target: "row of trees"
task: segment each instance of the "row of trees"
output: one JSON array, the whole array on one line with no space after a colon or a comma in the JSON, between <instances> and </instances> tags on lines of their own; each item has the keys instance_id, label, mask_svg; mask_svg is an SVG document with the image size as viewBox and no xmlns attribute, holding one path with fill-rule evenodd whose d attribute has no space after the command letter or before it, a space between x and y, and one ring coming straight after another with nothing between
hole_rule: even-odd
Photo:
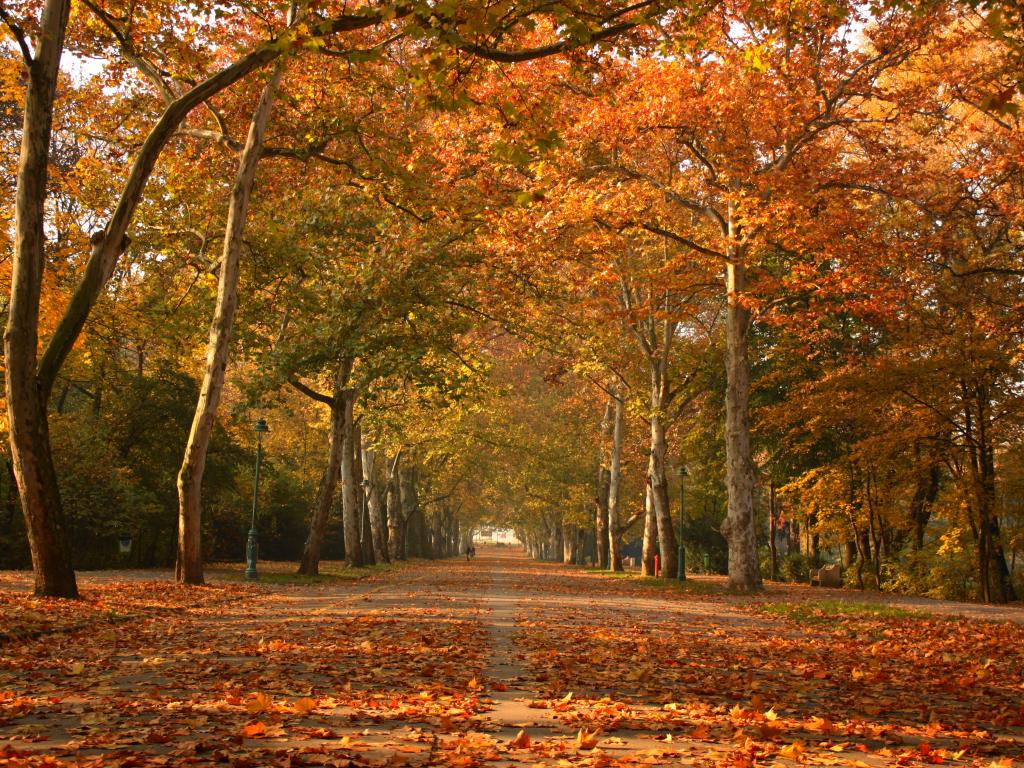
<instances>
[{"instance_id":1,"label":"row of trees","mask_svg":"<svg viewBox=\"0 0 1024 768\"><path fill-rule=\"evenodd\" d=\"M596 561L603 566L606 539L613 568L621 529L644 519L644 569L657 541L667 572L675 573L675 529L667 510L666 429L674 427L679 459L702 484L708 476L724 486L729 508L722 529L729 546L731 584L741 587L759 579L755 534L769 553L765 573L779 574L778 544L795 554L787 569L805 575L810 564L833 556L846 562L852 583L1006 601L1019 589L1020 505L1016 485L1020 414L1020 136L1013 84L1019 64L989 34L1000 17L983 19L938 6L855 21L856 9L828 6L766 20L746 6L709 14L699 33L702 47L663 59L617 60L575 79L566 72L547 73L549 87L536 97L547 126L558 117L560 145L533 165L522 205L507 225L516 243L529 237L541 343L609 399L593 404L591 440L603 446L596 496ZM620 510L624 413L651 435L643 460L650 502L625 514ZM533 529L568 540L558 527L541 520ZM548 555L559 546L533 545Z\"/></svg>"},{"instance_id":2,"label":"row of trees","mask_svg":"<svg viewBox=\"0 0 1024 768\"><path fill-rule=\"evenodd\" d=\"M873 7L833 0L811 3L368 3L119 3L50 1L6 7L4 158L11 216L5 371L11 470L8 537L20 504L39 594L75 596L74 564L102 564L101 542L130 529L145 543L139 563L175 559L179 580L200 584L205 556L238 551L251 473L247 425L259 411L275 425L268 503L271 552L298 557L306 574L340 540L351 563L453 551L478 519L512 522L537 552L619 568L622 543L643 531L643 566L675 573L677 544L669 477L685 465L695 493L682 529L742 591L759 588L765 544L776 576L781 531L811 561L833 547L860 583L1012 599L1020 511L1013 485L1020 423L1020 212L1019 49L1006 9L937 2Z\"/></svg>"}]
</instances>

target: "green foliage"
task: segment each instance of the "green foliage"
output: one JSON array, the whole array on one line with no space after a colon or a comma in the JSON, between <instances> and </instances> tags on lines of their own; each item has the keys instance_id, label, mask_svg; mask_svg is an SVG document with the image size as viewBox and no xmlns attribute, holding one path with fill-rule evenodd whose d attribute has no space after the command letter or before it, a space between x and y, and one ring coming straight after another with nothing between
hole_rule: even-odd
<instances>
[{"instance_id":1,"label":"green foliage","mask_svg":"<svg viewBox=\"0 0 1024 768\"><path fill-rule=\"evenodd\" d=\"M79 411L54 420L51 426L55 455L60 471L61 494L74 546L73 550L76 568L109 567L128 564L131 558L123 556L118 552L118 539L122 536L132 536L134 546L149 547L154 543L148 538L167 528L161 522L163 509L158 499L139 478L119 453L103 421L97 422L89 412Z\"/></svg>"},{"instance_id":2,"label":"green foliage","mask_svg":"<svg viewBox=\"0 0 1024 768\"><path fill-rule=\"evenodd\" d=\"M888 564L884 572L883 586L886 590L923 595L937 599L960 600L971 600L977 598L977 555L969 531L952 527L930 541L919 551L909 550L902 552L898 561Z\"/></svg>"},{"instance_id":3,"label":"green foliage","mask_svg":"<svg viewBox=\"0 0 1024 768\"><path fill-rule=\"evenodd\" d=\"M778 581L809 584L811 571L821 567L823 561L820 557L797 552L791 552L784 555L779 556L777 563ZM761 567L763 573L767 574L769 569L769 560L766 551L762 550Z\"/></svg>"},{"instance_id":4,"label":"green foliage","mask_svg":"<svg viewBox=\"0 0 1024 768\"><path fill-rule=\"evenodd\" d=\"M69 388L59 400L65 413L51 413L51 433L63 501L70 531L76 569L173 566L177 533L176 477L197 393L194 381L180 373L157 368L143 376L107 369L103 384L107 393L97 414L93 390ZM224 424L217 425L204 476L204 546L207 558L242 560L251 513L253 468L252 446L239 444ZM296 559L301 550L310 491L295 468L269 461L264 464L260 521L262 553L268 557ZM9 501L0 512L0 567L26 568L29 564L23 521L10 480L5 472L0 490ZM119 538L132 538L131 553L120 554Z\"/></svg>"}]
</instances>

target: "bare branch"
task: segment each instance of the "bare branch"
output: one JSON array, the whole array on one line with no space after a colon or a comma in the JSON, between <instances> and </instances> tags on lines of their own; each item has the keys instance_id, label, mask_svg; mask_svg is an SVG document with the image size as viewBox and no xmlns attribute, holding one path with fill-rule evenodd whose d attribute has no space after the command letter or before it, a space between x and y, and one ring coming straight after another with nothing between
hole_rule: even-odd
<instances>
[{"instance_id":1,"label":"bare branch","mask_svg":"<svg viewBox=\"0 0 1024 768\"><path fill-rule=\"evenodd\" d=\"M18 23L9 15L1 3L0 5L0 18L10 31L17 42L21 51L26 66L31 66L34 61L25 33Z\"/></svg>"},{"instance_id":2,"label":"bare branch","mask_svg":"<svg viewBox=\"0 0 1024 768\"><path fill-rule=\"evenodd\" d=\"M292 378L287 381L290 385L303 394L313 399L318 402L331 406L334 402L332 397L317 391L313 389L298 379Z\"/></svg>"}]
</instances>

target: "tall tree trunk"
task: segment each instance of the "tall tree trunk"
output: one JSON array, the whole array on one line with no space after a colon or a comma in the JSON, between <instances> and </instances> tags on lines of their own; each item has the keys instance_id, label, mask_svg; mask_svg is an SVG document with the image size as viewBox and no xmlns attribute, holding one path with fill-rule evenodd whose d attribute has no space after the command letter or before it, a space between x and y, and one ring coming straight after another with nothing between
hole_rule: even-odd
<instances>
[{"instance_id":1,"label":"tall tree trunk","mask_svg":"<svg viewBox=\"0 0 1024 768\"><path fill-rule=\"evenodd\" d=\"M327 523L334 500L340 472L345 426L344 390L335 390L330 410L330 425L328 447L328 459L322 474L310 521L310 526L297 573L309 576L317 575Z\"/></svg>"},{"instance_id":2,"label":"tall tree trunk","mask_svg":"<svg viewBox=\"0 0 1024 768\"><path fill-rule=\"evenodd\" d=\"M364 443L362 447L362 460L363 476L366 483L367 505L369 513L372 543L375 560L379 563L385 563L389 561L386 535L386 526L376 463L376 451L370 446Z\"/></svg>"},{"instance_id":3,"label":"tall tree trunk","mask_svg":"<svg viewBox=\"0 0 1024 768\"><path fill-rule=\"evenodd\" d=\"M206 367L200 393L177 482L179 502L179 537L176 576L179 581L190 584L200 584L204 582L201 543L201 489L208 449L216 421L216 414L225 381L234 316L238 301L238 280L240 259L249 204L276 89L280 81L283 68L278 64L264 89L250 124L247 138L241 154L238 171L229 203L214 319L210 329Z\"/></svg>"},{"instance_id":4,"label":"tall tree trunk","mask_svg":"<svg viewBox=\"0 0 1024 768\"><path fill-rule=\"evenodd\" d=\"M571 564L575 562L576 556L576 548L578 539L576 527L570 524L563 524L562 543L562 562L565 564Z\"/></svg>"},{"instance_id":5,"label":"tall tree trunk","mask_svg":"<svg viewBox=\"0 0 1024 768\"><path fill-rule=\"evenodd\" d=\"M422 556L421 539L417 489L416 484L416 468L409 463L404 463L399 467L398 480L400 503L400 510L403 534L406 544L405 550L408 557L417 557Z\"/></svg>"},{"instance_id":6,"label":"tall tree trunk","mask_svg":"<svg viewBox=\"0 0 1024 768\"><path fill-rule=\"evenodd\" d=\"M976 420L973 414L967 413L965 434L968 440L969 468L974 494L974 504L978 512L978 563L979 597L983 602L1006 602L1015 598L1015 592L1010 579L1001 542L1000 527L995 507L996 483L994 449L990 444L986 412L987 398L983 387L975 386L971 394L977 413Z\"/></svg>"},{"instance_id":7,"label":"tall tree trunk","mask_svg":"<svg viewBox=\"0 0 1024 768\"><path fill-rule=\"evenodd\" d=\"M925 531L931 516L932 507L938 496L941 478L941 468L938 461L930 461L923 470L919 470L914 493L910 505L909 515L913 525L913 548L918 551L923 550Z\"/></svg>"},{"instance_id":8,"label":"tall tree trunk","mask_svg":"<svg viewBox=\"0 0 1024 768\"><path fill-rule=\"evenodd\" d=\"M32 62L27 62L28 82L25 99L15 207L15 241L10 299L4 340L6 389L12 463L25 521L34 574L34 592L39 596L78 598L77 586L49 436L47 407L52 381L40 381L37 375L38 323L45 257L46 238L44 229L49 157L59 68L70 7L68 0L47 0L40 15L40 30Z\"/></svg>"},{"instance_id":9,"label":"tall tree trunk","mask_svg":"<svg viewBox=\"0 0 1024 768\"><path fill-rule=\"evenodd\" d=\"M614 405L612 444L610 459L608 510L609 566L611 571L622 571L621 540L621 519L620 510L621 488L621 459L624 434L624 406L621 399L616 398Z\"/></svg>"},{"instance_id":10,"label":"tall tree trunk","mask_svg":"<svg viewBox=\"0 0 1024 768\"><path fill-rule=\"evenodd\" d=\"M654 567L654 560L658 545L657 523L656 514L654 508L650 484L646 484L644 510L645 508L641 572L641 576L655 576Z\"/></svg>"},{"instance_id":11,"label":"tall tree trunk","mask_svg":"<svg viewBox=\"0 0 1024 768\"><path fill-rule=\"evenodd\" d=\"M604 569L608 567L608 548L609 544L608 517L608 506L610 475L610 442L612 437L613 423L612 415L614 410L613 401L609 399L601 422L603 435L600 453L600 461L597 477L595 520L596 550L596 558L595 563L598 568Z\"/></svg>"},{"instance_id":12,"label":"tall tree trunk","mask_svg":"<svg viewBox=\"0 0 1024 768\"><path fill-rule=\"evenodd\" d=\"M549 538L551 550L550 559L554 562L558 562L564 550L563 525L557 521L553 521L550 527L550 536Z\"/></svg>"},{"instance_id":13,"label":"tall tree trunk","mask_svg":"<svg viewBox=\"0 0 1024 768\"><path fill-rule=\"evenodd\" d=\"M872 559L871 563L874 575L874 588L879 591L882 587L881 582L881 561L882 557L880 545L880 538L877 515L874 500L874 493L872 489L875 483L873 479L873 472L868 472L865 479L865 496L868 512L868 551Z\"/></svg>"},{"instance_id":14,"label":"tall tree trunk","mask_svg":"<svg viewBox=\"0 0 1024 768\"><path fill-rule=\"evenodd\" d=\"M608 565L608 555L609 537L608 532L608 504L610 481L610 470L604 466L600 466L598 470L597 485L597 495L595 499L595 565L601 569L606 569Z\"/></svg>"},{"instance_id":15,"label":"tall tree trunk","mask_svg":"<svg viewBox=\"0 0 1024 768\"><path fill-rule=\"evenodd\" d=\"M759 589L761 584L755 537L753 491L754 483L749 424L749 404L750 374L748 356L748 335L750 327L750 312L742 303L742 295L745 289L745 268L741 256L733 253L726 267L727 312L726 333L726 367L727 383L726 406L726 483L729 509L720 530L728 543L728 588L745 593Z\"/></svg>"},{"instance_id":16,"label":"tall tree trunk","mask_svg":"<svg viewBox=\"0 0 1024 768\"><path fill-rule=\"evenodd\" d=\"M387 470L386 487L386 509L387 515L389 556L392 561L406 560L406 552L404 534L405 529L401 503L400 476L399 472L401 461L401 450L392 460Z\"/></svg>"},{"instance_id":17,"label":"tall tree trunk","mask_svg":"<svg viewBox=\"0 0 1024 768\"><path fill-rule=\"evenodd\" d=\"M430 556L433 558L444 558L442 529L443 517L441 511L435 506L431 517L430 534Z\"/></svg>"},{"instance_id":18,"label":"tall tree trunk","mask_svg":"<svg viewBox=\"0 0 1024 768\"><path fill-rule=\"evenodd\" d=\"M648 476L651 497L656 519L660 558L661 573L673 579L677 572L677 561L678 557L676 539L670 508L666 474L666 445L665 432L660 411L660 400L660 396L653 402L654 408L651 415L651 437Z\"/></svg>"},{"instance_id":19,"label":"tall tree trunk","mask_svg":"<svg viewBox=\"0 0 1024 768\"><path fill-rule=\"evenodd\" d=\"M357 486L362 478L356 474L355 460L355 452L357 444L354 420L354 406L356 398L356 391L349 389L343 393L343 407L345 412L341 464L342 500L342 513L345 543L345 557L350 565L356 567L363 565L361 541L359 533L360 517L362 511L359 507Z\"/></svg>"},{"instance_id":20,"label":"tall tree trunk","mask_svg":"<svg viewBox=\"0 0 1024 768\"><path fill-rule=\"evenodd\" d=\"M357 422L354 426L353 447L354 477L357 496L357 507L359 511L360 521L359 527L360 533L360 546L363 565L372 565L376 563L372 537L372 530L369 512L366 482L362 460L362 432L361 427Z\"/></svg>"},{"instance_id":21,"label":"tall tree trunk","mask_svg":"<svg viewBox=\"0 0 1024 768\"><path fill-rule=\"evenodd\" d=\"M989 521L989 531L990 563L992 580L996 587L996 595L999 602L1004 603L1015 601L1017 597L1011 578L1011 571L1007 564L1001 538L1000 523L997 515L993 514Z\"/></svg>"},{"instance_id":22,"label":"tall tree trunk","mask_svg":"<svg viewBox=\"0 0 1024 768\"><path fill-rule=\"evenodd\" d=\"M769 529L770 569L770 579L775 582L778 577L778 568L777 535L778 521L776 487L773 479L769 481Z\"/></svg>"}]
</instances>

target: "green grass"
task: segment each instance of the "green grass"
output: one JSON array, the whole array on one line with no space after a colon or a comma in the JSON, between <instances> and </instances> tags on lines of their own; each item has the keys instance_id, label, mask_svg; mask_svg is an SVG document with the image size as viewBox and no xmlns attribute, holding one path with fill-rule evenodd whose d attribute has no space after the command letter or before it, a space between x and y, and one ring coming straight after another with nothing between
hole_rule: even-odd
<instances>
[{"instance_id":1,"label":"green grass","mask_svg":"<svg viewBox=\"0 0 1024 768\"><path fill-rule=\"evenodd\" d=\"M718 594L722 591L719 585L700 580L688 579L682 582L673 578L659 578L644 576L635 571L615 572L604 570L594 567L585 567L585 571L609 578L629 581L643 587L674 592L682 592L688 594Z\"/></svg>"},{"instance_id":2,"label":"green grass","mask_svg":"<svg viewBox=\"0 0 1024 768\"><path fill-rule=\"evenodd\" d=\"M841 600L821 600L795 603L763 603L758 606L761 611L789 619L801 624L820 625L833 623L837 618L866 619L915 619L928 618L928 614L898 607L875 603L857 602L849 602Z\"/></svg>"},{"instance_id":3,"label":"green grass","mask_svg":"<svg viewBox=\"0 0 1024 768\"><path fill-rule=\"evenodd\" d=\"M257 567L258 577L257 583L288 585L306 585L355 581L401 567L403 564L390 563L358 567L351 567L342 562L334 561L322 562L317 577L296 574L298 564L294 562L268 561L259 563ZM216 563L209 566L209 573L217 578L229 581L244 581L245 563Z\"/></svg>"}]
</instances>

